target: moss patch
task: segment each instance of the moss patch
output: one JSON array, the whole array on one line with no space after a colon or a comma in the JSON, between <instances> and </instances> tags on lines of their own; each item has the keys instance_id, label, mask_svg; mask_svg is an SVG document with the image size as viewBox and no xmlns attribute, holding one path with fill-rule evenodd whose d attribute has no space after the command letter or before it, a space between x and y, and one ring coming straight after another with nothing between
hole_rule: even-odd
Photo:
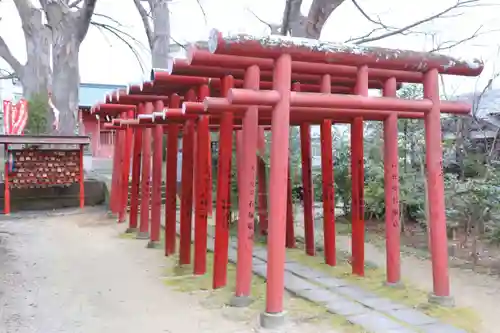
<instances>
[{"instance_id":1,"label":"moss patch","mask_svg":"<svg viewBox=\"0 0 500 333\"><path fill-rule=\"evenodd\" d=\"M136 237L136 233L127 233L123 232L118 235L119 238L126 239L135 239Z\"/></svg>"},{"instance_id":2,"label":"moss patch","mask_svg":"<svg viewBox=\"0 0 500 333\"><path fill-rule=\"evenodd\" d=\"M365 277L360 277L352 275L351 270L351 266L347 260L347 254L341 253L336 267L331 267L323 263L323 253L318 252L316 257L307 256L302 249L289 249L287 253L288 258L310 267L316 269L326 272L335 277L343 279L366 290L371 291L378 295L415 308L431 316L472 333L479 333L478 328L481 322L480 318L471 308L446 308L433 304L427 303L427 292L420 290L410 283L404 280L404 287L398 288L388 287L384 285L386 274L385 270L379 268L374 265L366 265L365 272Z\"/></svg>"}]
</instances>

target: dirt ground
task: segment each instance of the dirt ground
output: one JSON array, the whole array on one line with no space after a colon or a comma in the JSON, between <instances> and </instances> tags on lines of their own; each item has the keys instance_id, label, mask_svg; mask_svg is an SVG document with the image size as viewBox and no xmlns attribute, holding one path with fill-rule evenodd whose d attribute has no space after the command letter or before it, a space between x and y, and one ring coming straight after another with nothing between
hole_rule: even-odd
<instances>
[{"instance_id":1,"label":"dirt ground","mask_svg":"<svg viewBox=\"0 0 500 333\"><path fill-rule=\"evenodd\" d=\"M125 227L105 218L103 211L80 214L65 213L48 215L44 213L26 218L0 221L0 333L42 333L69 332L73 333L146 332L150 333L163 332L181 333L192 332L258 332L258 312L251 323L224 317L219 310L212 310L202 306L196 296L174 291L167 286L162 279L167 263L160 250L145 249L145 241L130 240L120 237ZM290 320L281 332L337 332L314 324L298 324Z\"/></svg>"},{"instance_id":2,"label":"dirt ground","mask_svg":"<svg viewBox=\"0 0 500 333\"><path fill-rule=\"evenodd\" d=\"M456 231L453 239L449 239L449 247L450 265L454 267L471 270L475 272L500 277L500 247L489 243L487 239L477 239L476 254L473 250L473 236L466 237L461 231ZM405 228L405 232L401 234L401 244L408 250L425 257L429 257L428 248L428 237L426 232L421 226L416 223L408 223ZM385 232L384 221L366 221L367 235L372 238L375 237L381 240L385 239Z\"/></svg>"}]
</instances>

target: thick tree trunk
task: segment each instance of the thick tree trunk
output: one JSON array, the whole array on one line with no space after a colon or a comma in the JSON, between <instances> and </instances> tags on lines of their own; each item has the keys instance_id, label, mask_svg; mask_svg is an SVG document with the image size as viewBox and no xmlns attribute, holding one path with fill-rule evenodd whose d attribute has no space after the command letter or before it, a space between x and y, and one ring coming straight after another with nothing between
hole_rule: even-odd
<instances>
[{"instance_id":1,"label":"thick tree trunk","mask_svg":"<svg viewBox=\"0 0 500 333\"><path fill-rule=\"evenodd\" d=\"M25 27L25 35L27 58L27 62L17 74L22 84L24 97L29 99L38 94L46 96L50 82L51 71L50 67L49 52L50 46L49 42L50 38L50 30L42 24L42 15L41 11L32 11L29 20L29 28Z\"/></svg>"},{"instance_id":2,"label":"thick tree trunk","mask_svg":"<svg viewBox=\"0 0 500 333\"><path fill-rule=\"evenodd\" d=\"M51 27L52 61L53 66L52 71L52 84L51 89L52 97L52 101L55 107L59 112L59 127L52 132L57 135L73 135L78 134L78 126L77 118L79 102L79 86L80 82L79 69L79 48L86 34L95 3L86 2L88 7L84 7L77 12L70 12L63 6L53 1L46 7L47 18Z\"/></svg>"},{"instance_id":3,"label":"thick tree trunk","mask_svg":"<svg viewBox=\"0 0 500 333\"><path fill-rule=\"evenodd\" d=\"M56 134L63 135L74 135L78 133L77 122L77 118L79 102L79 86L80 82L79 67L79 52L80 42L78 38L76 29L69 27L63 27L54 31L53 59L52 93L54 106L60 111L59 128Z\"/></svg>"},{"instance_id":4,"label":"thick tree trunk","mask_svg":"<svg viewBox=\"0 0 500 333\"><path fill-rule=\"evenodd\" d=\"M153 37L151 42L152 64L152 68L167 68L169 54L170 36L170 15L168 5L169 0L155 0L151 9L153 20Z\"/></svg>"},{"instance_id":5,"label":"thick tree trunk","mask_svg":"<svg viewBox=\"0 0 500 333\"><path fill-rule=\"evenodd\" d=\"M338 7L346 0L313 0L307 16L303 16L300 11L302 0L288 0L284 12L281 32L284 35L289 34L294 37L302 37L314 39L319 39L324 25L329 17L337 7Z\"/></svg>"},{"instance_id":6,"label":"thick tree trunk","mask_svg":"<svg viewBox=\"0 0 500 333\"><path fill-rule=\"evenodd\" d=\"M95 10L96 0L83 0L81 9L75 9L68 5L68 1L50 0L40 0L41 10L36 8L30 0L14 0L21 21L26 43L27 63L23 66L12 54L4 40L0 36L0 56L6 60L20 79L23 86L23 93L26 99L31 99L37 97L47 98L50 91L52 95L52 102L59 111L59 129L53 134L74 135L77 131L77 121L79 82L80 82L78 56L80 45L87 33L91 18ZM52 112L47 113L48 132L52 132L53 116ZM42 15L46 16L48 24L43 24ZM49 58L51 49L53 58Z\"/></svg>"}]
</instances>

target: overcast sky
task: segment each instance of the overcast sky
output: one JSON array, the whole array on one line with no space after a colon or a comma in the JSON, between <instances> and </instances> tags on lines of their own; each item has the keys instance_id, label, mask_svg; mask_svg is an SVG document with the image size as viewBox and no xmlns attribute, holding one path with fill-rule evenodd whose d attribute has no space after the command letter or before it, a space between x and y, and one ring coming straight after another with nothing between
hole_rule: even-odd
<instances>
[{"instance_id":1,"label":"overcast sky","mask_svg":"<svg viewBox=\"0 0 500 333\"><path fill-rule=\"evenodd\" d=\"M256 19L250 10L265 21L278 23L281 19L285 0L201 0L206 14L206 19L202 14L196 0L172 0L171 9L172 37L181 42L206 39L210 28L215 28L225 31L235 31L256 34L265 34L268 28ZM80 53L81 82L124 84L138 81L145 77L133 55L125 45L109 34L102 34L93 26L82 45ZM379 16L387 25L403 26L447 7L457 0L426 0L412 1L390 0L359 0L360 5L375 18ZM483 31L500 30L500 23L493 13L498 13L500 8L485 7L466 10L463 16L438 20L419 29L427 31L438 31L440 41L459 40L470 35L483 24ZM486 69L479 84L476 79L453 78L447 80L448 93L459 93L473 90L476 85L480 86L489 79L494 71L494 64L498 57L498 48L500 44L500 32L493 32L453 49L452 54L467 58L478 57L486 61ZM371 25L357 11L351 1L347 0L330 18L323 30L322 40L344 41L353 36L358 36L371 30ZM146 39L141 21L132 0L98 0L96 12L111 16L123 24L122 28L144 44L141 51L145 69L149 68L149 57ZM25 48L21 25L12 0L3 0L0 5L0 33L20 61L25 61ZM397 36L373 43L373 45L395 48L422 50L432 48L430 39L422 36ZM304 0L302 11L306 13L312 0ZM496 3L500 6L500 0L489 0L489 3ZM106 20L96 16L97 21L106 22ZM0 61L0 68L5 66Z\"/></svg>"}]
</instances>

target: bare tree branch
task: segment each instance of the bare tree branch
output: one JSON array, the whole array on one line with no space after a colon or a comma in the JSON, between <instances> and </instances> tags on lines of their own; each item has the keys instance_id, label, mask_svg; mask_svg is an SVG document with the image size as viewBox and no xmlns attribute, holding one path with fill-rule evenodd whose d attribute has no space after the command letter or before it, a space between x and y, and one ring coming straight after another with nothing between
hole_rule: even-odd
<instances>
[{"instance_id":1,"label":"bare tree branch","mask_svg":"<svg viewBox=\"0 0 500 333\"><path fill-rule=\"evenodd\" d=\"M32 4L30 0L14 0L15 5L22 23L22 27L25 34L31 35L31 33L32 27L30 23L30 19L32 14L32 11L37 9L32 5Z\"/></svg>"},{"instance_id":2,"label":"bare tree branch","mask_svg":"<svg viewBox=\"0 0 500 333\"><path fill-rule=\"evenodd\" d=\"M131 41L141 48L145 50L149 49L139 40L130 34L120 28L122 26L115 27L106 23L101 22L91 21L91 24L99 29L103 29L107 31L112 30L117 33L121 35L122 37L130 39Z\"/></svg>"},{"instance_id":3,"label":"bare tree branch","mask_svg":"<svg viewBox=\"0 0 500 333\"><path fill-rule=\"evenodd\" d=\"M0 37L0 57L4 59L11 68L20 76L23 68L23 65L17 60L11 52L10 49L1 36Z\"/></svg>"},{"instance_id":4,"label":"bare tree branch","mask_svg":"<svg viewBox=\"0 0 500 333\"><path fill-rule=\"evenodd\" d=\"M348 43L355 39L360 38L367 38L371 36L375 33L385 30L384 28L378 27L380 28L375 28L365 34L361 36L351 38L345 41L345 43Z\"/></svg>"},{"instance_id":5,"label":"bare tree branch","mask_svg":"<svg viewBox=\"0 0 500 333\"><path fill-rule=\"evenodd\" d=\"M439 18L444 18L451 14L454 10L471 7L479 6L479 0L459 0L453 5L444 9L439 12L400 28L390 27L381 22L380 18L375 19L370 16L364 11L356 0L351 0L362 16L370 22L375 24L383 28L388 31L379 35L366 37L363 36L350 39L350 41L356 44L361 44L375 41L390 37L407 32L412 29L423 24Z\"/></svg>"},{"instance_id":6,"label":"bare tree branch","mask_svg":"<svg viewBox=\"0 0 500 333\"><path fill-rule=\"evenodd\" d=\"M170 38L175 44L179 46L185 50L187 50L187 49L186 45L181 43L173 37L171 35Z\"/></svg>"},{"instance_id":7,"label":"bare tree branch","mask_svg":"<svg viewBox=\"0 0 500 333\"><path fill-rule=\"evenodd\" d=\"M491 77L478 95L473 96L473 101L472 116L475 121L478 121L477 114L479 107L480 102L488 90L490 90L495 80L499 77L500 77L500 72L494 72Z\"/></svg>"},{"instance_id":8,"label":"bare tree branch","mask_svg":"<svg viewBox=\"0 0 500 333\"><path fill-rule=\"evenodd\" d=\"M149 18L149 14L146 10L142 5L140 0L134 0L134 3L140 15L148 41L148 43L150 48L152 50L154 41L153 30L150 23ZM150 8L152 8L152 6L150 3Z\"/></svg>"},{"instance_id":9,"label":"bare tree branch","mask_svg":"<svg viewBox=\"0 0 500 333\"><path fill-rule=\"evenodd\" d=\"M17 78L18 77L15 72L12 72L4 69L0 69L0 80L4 80Z\"/></svg>"},{"instance_id":10,"label":"bare tree branch","mask_svg":"<svg viewBox=\"0 0 500 333\"><path fill-rule=\"evenodd\" d=\"M149 10L147 12L147 16L151 19L153 19L152 14L153 6L154 4L152 3L156 0L138 0L142 2L147 2L149 6Z\"/></svg>"},{"instance_id":11,"label":"bare tree branch","mask_svg":"<svg viewBox=\"0 0 500 333\"><path fill-rule=\"evenodd\" d=\"M365 39L372 36L377 33L383 32L387 32L387 29L383 27L380 26L375 28L361 36L358 36L352 37L344 41L344 43L352 43L357 41L361 39ZM412 35L429 35L429 33L424 31L420 31L411 29L412 30L408 30L400 32L399 35L405 36Z\"/></svg>"},{"instance_id":12,"label":"bare tree branch","mask_svg":"<svg viewBox=\"0 0 500 333\"><path fill-rule=\"evenodd\" d=\"M81 10L80 8L78 12L79 14L79 23L78 21L79 29L79 36L80 43L84 39L88 31L92 16L94 13L96 5L97 0L83 0L83 4Z\"/></svg>"},{"instance_id":13,"label":"bare tree branch","mask_svg":"<svg viewBox=\"0 0 500 333\"><path fill-rule=\"evenodd\" d=\"M105 14L99 13L95 13L94 12L93 17L100 17L106 19L120 27L123 27L123 24L117 20L110 16ZM92 25L92 22L91 23Z\"/></svg>"},{"instance_id":14,"label":"bare tree branch","mask_svg":"<svg viewBox=\"0 0 500 333\"><path fill-rule=\"evenodd\" d=\"M207 15L202 4L201 5L201 0L196 0L199 7L202 13L204 20L206 26L208 24L207 19Z\"/></svg>"},{"instance_id":15,"label":"bare tree branch","mask_svg":"<svg viewBox=\"0 0 500 333\"><path fill-rule=\"evenodd\" d=\"M124 31L120 29L104 23L96 22L92 21L91 24L99 29L101 33L105 36L104 32L108 32L125 44L131 51L138 62L140 67L143 72L144 70L144 66L141 58L135 47L125 38L128 38L134 42L142 46L139 40L138 40L129 34Z\"/></svg>"},{"instance_id":16,"label":"bare tree branch","mask_svg":"<svg viewBox=\"0 0 500 333\"><path fill-rule=\"evenodd\" d=\"M479 102L488 89L492 87L493 82L500 76L500 72L496 68L496 62L494 62L492 72L493 73L485 86L481 89L481 93L477 94L479 90L478 85L481 79L482 75L476 78L474 93L472 97L472 106L471 115L474 121L477 121L477 113L479 106ZM500 57L500 46L497 46L496 58Z\"/></svg>"},{"instance_id":17,"label":"bare tree branch","mask_svg":"<svg viewBox=\"0 0 500 333\"><path fill-rule=\"evenodd\" d=\"M381 26L385 29L389 29L391 28L387 26L381 22L380 18L377 17L377 20L374 19L369 16L364 9L360 6L356 0L351 0L354 5L356 8L365 19L368 20L368 21Z\"/></svg>"},{"instance_id":18,"label":"bare tree branch","mask_svg":"<svg viewBox=\"0 0 500 333\"><path fill-rule=\"evenodd\" d=\"M281 26L276 24L269 23L263 20L252 11L251 9L247 8L245 9L250 12L256 19L270 28L271 34L280 34L281 30Z\"/></svg>"},{"instance_id":19,"label":"bare tree branch","mask_svg":"<svg viewBox=\"0 0 500 333\"><path fill-rule=\"evenodd\" d=\"M84 1L82 0L75 0L70 3L68 5L69 8L78 8L81 3Z\"/></svg>"},{"instance_id":20,"label":"bare tree branch","mask_svg":"<svg viewBox=\"0 0 500 333\"><path fill-rule=\"evenodd\" d=\"M429 51L430 52L437 52L451 49L466 42L474 39L483 34L484 33L480 33L480 30L484 27L481 25L480 27L469 36L460 40L456 41L446 41L438 44L436 47Z\"/></svg>"}]
</instances>

